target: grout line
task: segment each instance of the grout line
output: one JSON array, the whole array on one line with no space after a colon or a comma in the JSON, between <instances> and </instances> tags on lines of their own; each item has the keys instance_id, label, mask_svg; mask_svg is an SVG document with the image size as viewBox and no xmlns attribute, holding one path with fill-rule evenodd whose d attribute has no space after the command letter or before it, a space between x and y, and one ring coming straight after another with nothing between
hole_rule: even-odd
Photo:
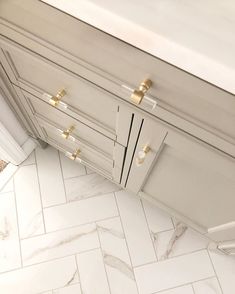
<instances>
[{"instance_id":1,"label":"grout line","mask_svg":"<svg viewBox=\"0 0 235 294\"><path fill-rule=\"evenodd\" d=\"M25 164L21 165L20 163L19 167L21 168L22 167L33 165L36 163L28 163L30 164Z\"/></svg>"},{"instance_id":2,"label":"grout line","mask_svg":"<svg viewBox=\"0 0 235 294\"><path fill-rule=\"evenodd\" d=\"M84 198L71 200L66 203L62 203L56 204L49 206L43 208L45 209L49 209L55 207L57 207L63 205L67 205L77 202L77 203L81 201L86 201L86 200L98 197L102 197L103 196L114 193L114 191L109 192L100 194L92 195L94 196L89 196ZM120 191L119 189L118 191Z\"/></svg>"},{"instance_id":3,"label":"grout line","mask_svg":"<svg viewBox=\"0 0 235 294\"><path fill-rule=\"evenodd\" d=\"M130 260L131 266L134 273L134 269L132 259L130 253L130 251L126 237L126 235L123 224L121 217L120 210L118 204L117 197L115 192L113 192L114 194L115 199L117 208L119 215L119 217L121 225L123 232L126 245L128 253ZM136 280L136 276L135 279L136 288L139 294L139 291L138 286ZM135 277L135 274L134 275Z\"/></svg>"},{"instance_id":4,"label":"grout line","mask_svg":"<svg viewBox=\"0 0 235 294\"><path fill-rule=\"evenodd\" d=\"M63 183L65 198L65 203L68 203L67 195L65 185L65 181L63 171L60 152L61 151L57 150L58 157L60 166L61 174L62 179Z\"/></svg>"},{"instance_id":5,"label":"grout line","mask_svg":"<svg viewBox=\"0 0 235 294\"><path fill-rule=\"evenodd\" d=\"M79 282L80 286L81 294L83 293L82 287L81 283L82 284L80 276L79 267L78 266L77 255L76 257L77 253L75 256L75 261L77 269Z\"/></svg>"},{"instance_id":6,"label":"grout line","mask_svg":"<svg viewBox=\"0 0 235 294\"><path fill-rule=\"evenodd\" d=\"M173 228L169 229L168 229L161 231L157 231L156 234L160 234L172 231L174 232L176 230Z\"/></svg>"},{"instance_id":7,"label":"grout line","mask_svg":"<svg viewBox=\"0 0 235 294\"><path fill-rule=\"evenodd\" d=\"M16 218L17 224L18 237L19 249L20 253L21 265L21 269L23 266L22 249L21 248L20 233L19 224L19 220L18 220L19 218L17 204L16 198L15 185L15 181L13 176L13 190L15 205Z\"/></svg>"},{"instance_id":8,"label":"grout line","mask_svg":"<svg viewBox=\"0 0 235 294\"><path fill-rule=\"evenodd\" d=\"M173 217L170 217L172 225L174 230L176 229L175 224L173 220Z\"/></svg>"},{"instance_id":9,"label":"grout line","mask_svg":"<svg viewBox=\"0 0 235 294\"><path fill-rule=\"evenodd\" d=\"M41 208L42 217L43 221L44 229L44 233L48 232L46 230L46 228L44 215L43 204L41 190L40 182L39 177L38 169L38 165L36 153L35 151L35 164L37 176L39 191L40 198Z\"/></svg>"},{"instance_id":10,"label":"grout line","mask_svg":"<svg viewBox=\"0 0 235 294\"><path fill-rule=\"evenodd\" d=\"M64 180L68 180L77 178L84 177L91 175L91 174L86 174L88 173L76 176L68 177L64 178ZM101 176L103 176L95 172L93 174L97 174Z\"/></svg>"},{"instance_id":11,"label":"grout line","mask_svg":"<svg viewBox=\"0 0 235 294\"><path fill-rule=\"evenodd\" d=\"M207 248L207 253L209 257L211 263L216 277L220 288L222 293L223 293L223 290L221 284L217 275L217 273L213 262L208 249Z\"/></svg>"},{"instance_id":12,"label":"grout line","mask_svg":"<svg viewBox=\"0 0 235 294\"><path fill-rule=\"evenodd\" d=\"M18 166L21 167L31 165L36 164L36 160L35 156L36 158L35 153L35 149L31 152L33 153L34 161L33 163L24 164L24 162L23 162ZM29 157L31 154L28 156ZM28 158L25 160L26 161Z\"/></svg>"},{"instance_id":13,"label":"grout line","mask_svg":"<svg viewBox=\"0 0 235 294\"><path fill-rule=\"evenodd\" d=\"M150 293L153 294L159 294L163 293L164 294L165 290L166 291L177 289L184 286L191 286L192 288L192 283L194 283L203 281L216 277L214 276L209 276L209 277L194 281L190 283L186 283L178 285L179 286L168 288L164 288L166 289L155 292Z\"/></svg>"},{"instance_id":14,"label":"grout line","mask_svg":"<svg viewBox=\"0 0 235 294\"><path fill-rule=\"evenodd\" d=\"M0 195L3 195L9 193L13 193L15 191L13 189L5 192L0 192Z\"/></svg>"},{"instance_id":15,"label":"grout line","mask_svg":"<svg viewBox=\"0 0 235 294\"><path fill-rule=\"evenodd\" d=\"M107 269L104 261L103 250L100 238L99 228L98 230L97 226L97 222L95 222L96 226L97 234L100 246L100 249L102 257L104 268L106 275L108 285L110 294L111 294L111 290L110 283L108 277Z\"/></svg>"},{"instance_id":16,"label":"grout line","mask_svg":"<svg viewBox=\"0 0 235 294\"><path fill-rule=\"evenodd\" d=\"M118 217L118 215L116 215L109 217L105 218L92 221L84 223L71 226L66 227L51 231L48 231L44 234L37 235L22 239L23 240L25 240L40 236L47 235L51 233L53 233L63 231L68 229L72 229L78 227L87 225L92 224L94 224L96 222L104 221L112 219L116 217Z\"/></svg>"},{"instance_id":17,"label":"grout line","mask_svg":"<svg viewBox=\"0 0 235 294\"><path fill-rule=\"evenodd\" d=\"M87 168L84 164L84 166L86 174L87 175L88 175Z\"/></svg>"},{"instance_id":18,"label":"grout line","mask_svg":"<svg viewBox=\"0 0 235 294\"><path fill-rule=\"evenodd\" d=\"M195 291L193 284L192 282L191 286L194 294L196 294ZM198 282L198 281L197 280L197 282Z\"/></svg>"},{"instance_id":19,"label":"grout line","mask_svg":"<svg viewBox=\"0 0 235 294\"><path fill-rule=\"evenodd\" d=\"M50 234L55 234L53 233L61 232L67 230L83 227L94 224L95 222L94 220L93 222L77 225L71 227L67 227L62 229L54 230L56 231L51 231L44 233L32 236L26 238L22 238L21 241L25 241L33 239L39 237L46 236ZM118 216L115 216L113 217L106 218L109 219L114 218ZM97 221L101 221L103 220L99 220Z\"/></svg>"},{"instance_id":20,"label":"grout line","mask_svg":"<svg viewBox=\"0 0 235 294\"><path fill-rule=\"evenodd\" d=\"M62 287L57 288L53 288L49 290L37 293L38 294L43 294L51 292L53 294L55 290L56 291L62 289L64 289L71 286L76 285L81 283L78 282L74 282L76 283L73 283L69 285Z\"/></svg>"},{"instance_id":21,"label":"grout line","mask_svg":"<svg viewBox=\"0 0 235 294\"><path fill-rule=\"evenodd\" d=\"M191 254L202 251L204 251L207 249L203 248L205 249L201 249L195 250L191 252L184 253L179 255L173 256L169 258L162 260L157 261L159 262L153 261L155 262L150 262L136 266L133 268L138 268L148 265L152 265L150 264L165 262L165 261L174 259L179 257L191 255Z\"/></svg>"},{"instance_id":22,"label":"grout line","mask_svg":"<svg viewBox=\"0 0 235 294\"><path fill-rule=\"evenodd\" d=\"M25 265L20 268L10 270L3 272L0 273L0 276L10 272L14 272L28 268L43 264L50 262L56 261L57 260L64 259L69 257L73 257L74 255L86 253L95 250L100 249L100 247L96 247L94 248L82 251L76 253L72 253L70 254L57 257L56 257L49 259L41 261L36 263L30 264Z\"/></svg>"},{"instance_id":23,"label":"grout line","mask_svg":"<svg viewBox=\"0 0 235 294\"><path fill-rule=\"evenodd\" d=\"M149 233L152 243L154 252L156 259L156 261L158 261L157 252L153 237L152 236L152 231L150 229L146 214L146 211L145 211L142 199L139 199L143 212L144 216L148 229Z\"/></svg>"}]
</instances>

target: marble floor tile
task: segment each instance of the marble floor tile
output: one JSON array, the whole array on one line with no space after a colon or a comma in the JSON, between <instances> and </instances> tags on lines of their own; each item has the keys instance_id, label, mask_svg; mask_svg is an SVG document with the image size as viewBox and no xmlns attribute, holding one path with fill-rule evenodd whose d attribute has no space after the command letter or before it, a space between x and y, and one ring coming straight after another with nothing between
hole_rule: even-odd
<instances>
[{"instance_id":1,"label":"marble floor tile","mask_svg":"<svg viewBox=\"0 0 235 294\"><path fill-rule=\"evenodd\" d=\"M159 260L163 260L171 257L180 255L185 254L199 250L207 248L209 240L202 236L202 235L180 223L177 222L176 229L155 234L154 243L158 259Z\"/></svg>"},{"instance_id":2,"label":"marble floor tile","mask_svg":"<svg viewBox=\"0 0 235 294\"><path fill-rule=\"evenodd\" d=\"M14 190L13 183L13 179L10 179L8 182L0 192L0 194L3 193L10 192Z\"/></svg>"},{"instance_id":3,"label":"marble floor tile","mask_svg":"<svg viewBox=\"0 0 235 294\"><path fill-rule=\"evenodd\" d=\"M208 278L214 276L214 271L210 259L206 250L201 251L190 254L177 257L163 261L145 265L135 268L135 272L137 283L139 290L140 294L147 294L154 293L158 291L162 291L182 285L194 282L198 280Z\"/></svg>"},{"instance_id":4,"label":"marble floor tile","mask_svg":"<svg viewBox=\"0 0 235 294\"><path fill-rule=\"evenodd\" d=\"M193 283L193 287L194 291L195 294L222 294L222 292L220 286L216 277L211 278Z\"/></svg>"},{"instance_id":5,"label":"marble floor tile","mask_svg":"<svg viewBox=\"0 0 235 294\"><path fill-rule=\"evenodd\" d=\"M107 278L103 259L101 250L99 249L98 249L86 252L77 255L77 260L79 273L81 284L82 292L85 294L110 294L108 282Z\"/></svg>"},{"instance_id":6,"label":"marble floor tile","mask_svg":"<svg viewBox=\"0 0 235 294\"><path fill-rule=\"evenodd\" d=\"M101 220L108 218L117 216L118 212L116 204L114 195L112 193L96 197L89 198L84 200L76 201L69 203L65 204L44 209L45 224L47 232L58 230Z\"/></svg>"},{"instance_id":7,"label":"marble floor tile","mask_svg":"<svg viewBox=\"0 0 235 294\"><path fill-rule=\"evenodd\" d=\"M21 162L21 166L30 165L31 164L35 164L35 154L34 150L22 164Z\"/></svg>"},{"instance_id":8,"label":"marble floor tile","mask_svg":"<svg viewBox=\"0 0 235 294\"><path fill-rule=\"evenodd\" d=\"M34 294L49 291L50 289L54 289L67 286L72 284L78 282L78 278L77 271L76 261L74 256L73 256L63 258L23 268L18 270L5 273L0 275L0 285L1 293L8 294Z\"/></svg>"},{"instance_id":9,"label":"marble floor tile","mask_svg":"<svg viewBox=\"0 0 235 294\"><path fill-rule=\"evenodd\" d=\"M235 257L233 256L227 256L213 251L209 251L218 279L223 291L223 294L234 294L235 292Z\"/></svg>"},{"instance_id":10,"label":"marble floor tile","mask_svg":"<svg viewBox=\"0 0 235 294\"><path fill-rule=\"evenodd\" d=\"M0 272L5 272L17 268L21 266L20 247L18 231L17 219L16 212L15 201L15 197L13 192L7 192L0 195ZM0 293L1 291L1 285L0 287Z\"/></svg>"},{"instance_id":11,"label":"marble floor tile","mask_svg":"<svg viewBox=\"0 0 235 294\"><path fill-rule=\"evenodd\" d=\"M96 224L89 224L65 230L58 231L53 233L46 234L23 240L21 243L21 249L22 253L23 265L28 265L37 263L61 257L78 253L84 251L96 248L100 246L96 228Z\"/></svg>"},{"instance_id":12,"label":"marble floor tile","mask_svg":"<svg viewBox=\"0 0 235 294\"><path fill-rule=\"evenodd\" d=\"M153 236L157 233L163 231L169 230L174 228L171 218L168 214L163 211L149 202L145 200L140 200L142 201L147 220L151 233Z\"/></svg>"},{"instance_id":13,"label":"marble floor tile","mask_svg":"<svg viewBox=\"0 0 235 294\"><path fill-rule=\"evenodd\" d=\"M86 171L85 166L82 165L72 160L65 156L65 154L61 152L59 152L61 162L63 178L65 179L79 176L86 175Z\"/></svg>"},{"instance_id":14,"label":"marble floor tile","mask_svg":"<svg viewBox=\"0 0 235 294\"><path fill-rule=\"evenodd\" d=\"M19 168L14 177L15 192L16 198L17 209L18 217L19 233L21 238L26 238L40 234L44 233L43 213L42 210L38 179L36 167L35 165L28 165Z\"/></svg>"},{"instance_id":15,"label":"marble floor tile","mask_svg":"<svg viewBox=\"0 0 235 294\"><path fill-rule=\"evenodd\" d=\"M147 263L156 261L156 255L154 249L153 244L147 224L144 212L139 198L123 190L116 193L116 196L119 209L128 245L133 266L138 266Z\"/></svg>"},{"instance_id":16,"label":"marble floor tile","mask_svg":"<svg viewBox=\"0 0 235 294\"><path fill-rule=\"evenodd\" d=\"M99 233L101 246L104 262L106 269L112 294L138 294L137 286L135 280L134 272L131 264L127 246L124 234L120 220L120 218L113 218L105 221L97 222L97 228Z\"/></svg>"},{"instance_id":17,"label":"marble floor tile","mask_svg":"<svg viewBox=\"0 0 235 294\"><path fill-rule=\"evenodd\" d=\"M95 173L84 176L82 177L81 177L66 179L65 182L66 193L68 201L79 200L94 196L105 194L116 191L120 190L120 187L113 183L108 180L102 176Z\"/></svg>"},{"instance_id":18,"label":"marble floor tile","mask_svg":"<svg viewBox=\"0 0 235 294\"><path fill-rule=\"evenodd\" d=\"M61 204L66 202L66 199L63 179L62 176L60 161L58 151L51 147L47 147L45 150L40 148L36 148L36 158L38 170L38 174L40 185L41 194L43 207L49 207L49 206Z\"/></svg>"},{"instance_id":19,"label":"marble floor tile","mask_svg":"<svg viewBox=\"0 0 235 294\"><path fill-rule=\"evenodd\" d=\"M104 179L93 171L71 161L51 148L36 150L37 159L33 153L18 169L13 177L0 192L0 294L153 294L235 294L235 258L223 255L211 250L207 251L208 240L198 233L184 225L150 203L135 196ZM43 202L43 208L40 187L44 187ZM49 180L55 175L55 179Z\"/></svg>"},{"instance_id":20,"label":"marble floor tile","mask_svg":"<svg viewBox=\"0 0 235 294\"><path fill-rule=\"evenodd\" d=\"M184 285L186 286L181 286L176 288L164 291L161 291L153 294L195 294L191 285Z\"/></svg>"},{"instance_id":21,"label":"marble floor tile","mask_svg":"<svg viewBox=\"0 0 235 294\"><path fill-rule=\"evenodd\" d=\"M10 163L8 163L6 167L4 169L0 174L0 194L2 191L8 183L13 177L15 173L16 173L19 168L19 167L14 165Z\"/></svg>"},{"instance_id":22,"label":"marble floor tile","mask_svg":"<svg viewBox=\"0 0 235 294\"><path fill-rule=\"evenodd\" d=\"M81 292L81 288L80 284L75 284L65 287L59 289L53 290L51 294L82 294Z\"/></svg>"}]
</instances>

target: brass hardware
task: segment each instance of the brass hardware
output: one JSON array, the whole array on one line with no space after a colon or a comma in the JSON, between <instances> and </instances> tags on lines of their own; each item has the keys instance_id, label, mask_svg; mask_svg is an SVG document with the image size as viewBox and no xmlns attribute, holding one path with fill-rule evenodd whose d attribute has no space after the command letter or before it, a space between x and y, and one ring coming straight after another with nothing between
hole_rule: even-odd
<instances>
[{"instance_id":1,"label":"brass hardware","mask_svg":"<svg viewBox=\"0 0 235 294\"><path fill-rule=\"evenodd\" d=\"M138 105L140 104L145 95L152 85L152 81L149 79L147 79L143 81L140 85L138 89L134 90L131 96L131 98L132 102L133 102Z\"/></svg>"},{"instance_id":2,"label":"brass hardware","mask_svg":"<svg viewBox=\"0 0 235 294\"><path fill-rule=\"evenodd\" d=\"M76 127L72 126L70 127L66 130L62 132L61 136L65 139L68 139L70 135L75 128Z\"/></svg>"},{"instance_id":3,"label":"brass hardware","mask_svg":"<svg viewBox=\"0 0 235 294\"><path fill-rule=\"evenodd\" d=\"M78 156L81 152L80 148L79 150L78 148L72 155L71 153L70 159L75 160L76 160Z\"/></svg>"},{"instance_id":4,"label":"brass hardware","mask_svg":"<svg viewBox=\"0 0 235 294\"><path fill-rule=\"evenodd\" d=\"M138 153L137 159L136 157L136 162L137 166L138 166L142 165L145 159L147 154L151 149L149 145L145 145L142 150L141 149Z\"/></svg>"},{"instance_id":5,"label":"brass hardware","mask_svg":"<svg viewBox=\"0 0 235 294\"><path fill-rule=\"evenodd\" d=\"M53 96L49 99L49 103L54 106L57 107L59 103L63 96L64 97L66 95L66 91L63 89L62 89L54 96Z\"/></svg>"}]
</instances>

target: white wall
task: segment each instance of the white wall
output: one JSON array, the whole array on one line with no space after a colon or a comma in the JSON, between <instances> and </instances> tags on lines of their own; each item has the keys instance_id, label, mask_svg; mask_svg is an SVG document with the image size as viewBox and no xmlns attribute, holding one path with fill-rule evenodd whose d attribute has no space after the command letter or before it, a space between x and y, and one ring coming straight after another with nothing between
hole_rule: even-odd
<instances>
[{"instance_id":1,"label":"white wall","mask_svg":"<svg viewBox=\"0 0 235 294\"><path fill-rule=\"evenodd\" d=\"M25 143L28 138L28 136L24 130L19 123L17 119L12 111L0 93L0 121L5 127L19 145L21 146Z\"/></svg>"}]
</instances>

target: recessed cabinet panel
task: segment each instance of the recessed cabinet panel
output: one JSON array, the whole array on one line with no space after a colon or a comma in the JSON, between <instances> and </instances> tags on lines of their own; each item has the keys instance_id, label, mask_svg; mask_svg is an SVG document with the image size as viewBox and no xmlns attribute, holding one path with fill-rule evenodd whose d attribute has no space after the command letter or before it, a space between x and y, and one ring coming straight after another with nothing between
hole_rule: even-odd
<instances>
[{"instance_id":1,"label":"recessed cabinet panel","mask_svg":"<svg viewBox=\"0 0 235 294\"><path fill-rule=\"evenodd\" d=\"M143 126L132 164L127 185L127 188L136 192L135 180L138 187L138 193L164 206L193 223L203 231L208 232L211 228L230 223L235 221L235 215L234 211L235 203L235 161L231 158L188 136L166 127L156 122L152 121ZM139 153L142 149L143 144L147 141L148 136L150 150L145 156L141 165L136 164L136 159L138 162ZM151 136L154 137L162 138L161 144L153 142ZM167 136L163 137L161 133L165 131ZM152 123L152 133L148 128Z\"/></svg>"},{"instance_id":2,"label":"recessed cabinet panel","mask_svg":"<svg viewBox=\"0 0 235 294\"><path fill-rule=\"evenodd\" d=\"M120 89L122 85L132 88L137 89L142 81L147 78L151 79L153 84L148 94L158 102L158 107L153 109L140 102L140 107L166 120L172 120L168 115L172 113L222 138L231 143L235 143L235 100L233 95L198 78L174 66L140 50L83 22L39 1L20 0L22 1L2 1L0 15L11 23L27 31L30 40L26 44L33 50L53 61L61 64L75 72L79 72L93 82L113 93L131 102L130 96ZM14 28L11 33L8 26L1 29L13 38L25 47L25 34L17 34ZM183 129L188 130L187 124L180 124ZM59 55L69 58L63 59ZM49 47L53 50L45 50Z\"/></svg>"},{"instance_id":3,"label":"recessed cabinet panel","mask_svg":"<svg viewBox=\"0 0 235 294\"><path fill-rule=\"evenodd\" d=\"M114 139L116 138L116 119L118 108L118 104L114 96L90 82L80 77L25 49L15 46L7 45L3 46L3 50L2 55L4 60L5 66L9 68L9 75L13 83L28 91L32 89L37 91L40 97L44 97L48 96L47 102L49 103L50 97L58 95L59 91L64 90L63 97L59 97L64 106L63 111L73 111L73 115L81 116L94 126Z\"/></svg>"},{"instance_id":4,"label":"recessed cabinet panel","mask_svg":"<svg viewBox=\"0 0 235 294\"><path fill-rule=\"evenodd\" d=\"M71 153L75 153L78 149L82 152L78 155L78 158L80 158L86 161L92 162L94 166L95 166L106 172L107 174L112 175L113 164L113 160L104 156L88 146L87 146L81 142L77 141L76 142L66 141L62 140L61 138L53 127L49 127L46 124L44 130L46 135L47 141L53 141L53 140L59 144L60 145L66 147L66 150ZM43 124L40 125L43 127Z\"/></svg>"},{"instance_id":5,"label":"recessed cabinet panel","mask_svg":"<svg viewBox=\"0 0 235 294\"><path fill-rule=\"evenodd\" d=\"M97 172L114 181L120 184L126 148L114 141L79 121L48 104L29 93L16 86L14 86L20 100L26 111L37 128L40 138L65 153L68 152L72 154L81 148L81 152L77 161L82 160L81 163L93 169ZM121 110L117 113L123 113L121 116L125 118L126 111ZM127 130L129 133L129 126L127 123Z\"/></svg>"},{"instance_id":6,"label":"recessed cabinet panel","mask_svg":"<svg viewBox=\"0 0 235 294\"><path fill-rule=\"evenodd\" d=\"M75 137L82 141L83 141L97 149L106 154L107 154L111 159L113 155L114 141L94 130L77 120L69 116L50 105L41 100L36 97L25 91L22 91L32 111L32 115L37 118L48 122L48 124L54 125L58 132L64 140L70 140Z\"/></svg>"}]
</instances>

